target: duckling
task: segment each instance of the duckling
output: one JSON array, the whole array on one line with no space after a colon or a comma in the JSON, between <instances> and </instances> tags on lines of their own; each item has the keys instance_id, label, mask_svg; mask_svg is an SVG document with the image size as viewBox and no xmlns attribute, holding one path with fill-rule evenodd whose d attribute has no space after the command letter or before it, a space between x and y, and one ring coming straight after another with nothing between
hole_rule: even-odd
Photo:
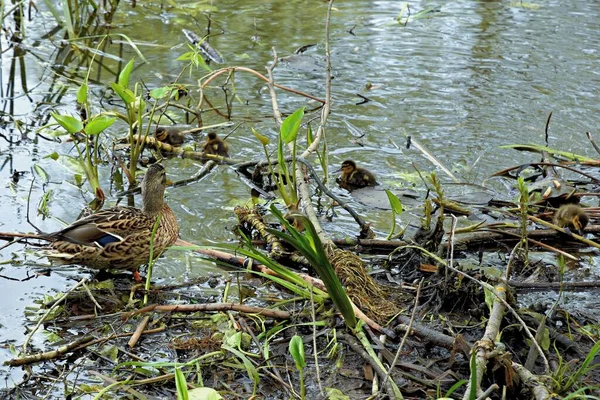
<instances>
[{"instance_id":1,"label":"duckling","mask_svg":"<svg viewBox=\"0 0 600 400\"><path fill-rule=\"evenodd\" d=\"M181 146L185 140L185 136L180 130L176 128L172 128L162 127L158 126L153 136L158 140L176 147Z\"/></svg>"},{"instance_id":2,"label":"duckling","mask_svg":"<svg viewBox=\"0 0 600 400\"><path fill-rule=\"evenodd\" d=\"M336 180L339 186L349 191L351 191L355 189L378 185L374 174L363 168L357 167L355 162L351 160L347 160L342 163L340 171L343 173Z\"/></svg>"},{"instance_id":3,"label":"duckling","mask_svg":"<svg viewBox=\"0 0 600 400\"><path fill-rule=\"evenodd\" d=\"M202 145L202 151L203 155L215 155L227 158L229 157L228 152L228 145L222 140L218 136L215 132L208 133L206 142Z\"/></svg>"},{"instance_id":4,"label":"duckling","mask_svg":"<svg viewBox=\"0 0 600 400\"><path fill-rule=\"evenodd\" d=\"M142 208L128 207L115 207L101 211L78 220L60 231L48 234L43 238L51 242L44 255L59 264L79 264L95 269L132 270L137 282L139 278L138 267L149 262L151 251L154 260L178 240L178 225L176 217L163 199L167 181L164 167L159 164L153 164L148 169L142 183ZM160 216L159 226L155 228L156 220ZM154 231L154 242L150 242Z\"/></svg>"},{"instance_id":5,"label":"duckling","mask_svg":"<svg viewBox=\"0 0 600 400\"><path fill-rule=\"evenodd\" d=\"M555 213L553 219L553 223L558 226L567 229L575 230L581 233L587 225L589 221L589 217L585 212L579 205L573 204L563 204Z\"/></svg>"}]
</instances>

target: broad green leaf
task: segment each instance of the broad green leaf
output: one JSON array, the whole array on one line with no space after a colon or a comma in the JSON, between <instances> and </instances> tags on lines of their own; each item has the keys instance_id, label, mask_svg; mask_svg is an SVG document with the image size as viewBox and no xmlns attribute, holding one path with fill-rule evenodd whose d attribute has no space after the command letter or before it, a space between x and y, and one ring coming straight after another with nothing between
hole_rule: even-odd
<instances>
[{"instance_id":1,"label":"broad green leaf","mask_svg":"<svg viewBox=\"0 0 600 400\"><path fill-rule=\"evenodd\" d=\"M111 87L120 98L127 104L129 104L135 101L135 97L134 93L130 90L121 86L117 83L111 82L110 85Z\"/></svg>"},{"instance_id":2,"label":"broad green leaf","mask_svg":"<svg viewBox=\"0 0 600 400\"><path fill-rule=\"evenodd\" d=\"M88 97L88 87L87 83L84 82L79 88L77 92L77 101L78 103L83 105L87 103Z\"/></svg>"},{"instance_id":3,"label":"broad green leaf","mask_svg":"<svg viewBox=\"0 0 600 400\"><path fill-rule=\"evenodd\" d=\"M189 396L189 400L220 400L224 398L215 390L216 389L203 387L201 388L197 388L192 390L188 392Z\"/></svg>"},{"instance_id":4,"label":"broad green leaf","mask_svg":"<svg viewBox=\"0 0 600 400\"><path fill-rule=\"evenodd\" d=\"M220 400L224 398L214 389L206 387L202 387L200 388L193 389L188 392L189 400Z\"/></svg>"},{"instance_id":5,"label":"broad green leaf","mask_svg":"<svg viewBox=\"0 0 600 400\"><path fill-rule=\"evenodd\" d=\"M304 347L304 344L301 336L295 334L289 342L289 351L295 362L297 370L303 370L306 366Z\"/></svg>"},{"instance_id":6,"label":"broad green leaf","mask_svg":"<svg viewBox=\"0 0 600 400\"><path fill-rule=\"evenodd\" d=\"M85 127L84 132L89 135L94 135L98 134L106 129L112 125L116 121L116 117L111 117L104 115L100 115L91 120Z\"/></svg>"},{"instance_id":7,"label":"broad green leaf","mask_svg":"<svg viewBox=\"0 0 600 400\"><path fill-rule=\"evenodd\" d=\"M131 73L133 69L134 63L134 59L131 59L123 69L120 73L118 79L118 85L122 87L123 88L128 88Z\"/></svg>"},{"instance_id":8,"label":"broad green leaf","mask_svg":"<svg viewBox=\"0 0 600 400\"><path fill-rule=\"evenodd\" d=\"M168 86L157 88L156 88L150 91L150 96L154 99L161 99L166 97L170 95L172 88Z\"/></svg>"},{"instance_id":9,"label":"broad green leaf","mask_svg":"<svg viewBox=\"0 0 600 400\"><path fill-rule=\"evenodd\" d=\"M266 146L270 144L271 142L271 140L267 137L263 135L260 134L256 129L252 128L252 132L254 135L254 137L258 139L263 146Z\"/></svg>"},{"instance_id":10,"label":"broad green leaf","mask_svg":"<svg viewBox=\"0 0 600 400\"><path fill-rule=\"evenodd\" d=\"M37 164L35 164L33 168L34 168L35 173L42 179L44 183L48 183L49 179L49 175L42 167Z\"/></svg>"},{"instance_id":11,"label":"broad green leaf","mask_svg":"<svg viewBox=\"0 0 600 400\"><path fill-rule=\"evenodd\" d=\"M187 383L184 375L179 368L175 368L175 379L177 394L177 400L188 400L189 398L188 394Z\"/></svg>"},{"instance_id":12,"label":"broad green leaf","mask_svg":"<svg viewBox=\"0 0 600 400\"><path fill-rule=\"evenodd\" d=\"M52 117L68 132L72 134L78 133L83 129L83 125L82 121L74 117L67 115L62 115L55 113L51 113Z\"/></svg>"},{"instance_id":13,"label":"broad green leaf","mask_svg":"<svg viewBox=\"0 0 600 400\"><path fill-rule=\"evenodd\" d=\"M267 137L261 134L256 130L253 128L251 128L254 135L261 143L264 146L266 146L270 144L270 139Z\"/></svg>"},{"instance_id":14,"label":"broad green leaf","mask_svg":"<svg viewBox=\"0 0 600 400\"><path fill-rule=\"evenodd\" d=\"M179 56L176 60L179 61L188 61L192 59L194 55L194 52L186 52Z\"/></svg>"},{"instance_id":15,"label":"broad green leaf","mask_svg":"<svg viewBox=\"0 0 600 400\"><path fill-rule=\"evenodd\" d=\"M81 161L77 158L67 155L61 155L57 160L60 164L64 166L74 173L79 174L86 177L86 172L83 166Z\"/></svg>"},{"instance_id":16,"label":"broad green leaf","mask_svg":"<svg viewBox=\"0 0 600 400\"><path fill-rule=\"evenodd\" d=\"M385 191L388 197L389 202L392 209L396 215L401 215L403 211L403 208L401 202L397 196L389 190L387 188Z\"/></svg>"},{"instance_id":17,"label":"broad green leaf","mask_svg":"<svg viewBox=\"0 0 600 400\"><path fill-rule=\"evenodd\" d=\"M541 342L539 343L543 350L548 350L550 347L551 342L550 335L548 328L544 328L544 330L542 334Z\"/></svg>"},{"instance_id":18,"label":"broad green leaf","mask_svg":"<svg viewBox=\"0 0 600 400\"><path fill-rule=\"evenodd\" d=\"M327 399L330 400L350 400L350 397L346 395L340 390L336 388L331 388L329 387L325 389L327 394Z\"/></svg>"},{"instance_id":19,"label":"broad green leaf","mask_svg":"<svg viewBox=\"0 0 600 400\"><path fill-rule=\"evenodd\" d=\"M302 107L286 118L283 122L280 129L281 138L285 144L289 144L295 140L303 118L304 114L304 107Z\"/></svg>"}]
</instances>

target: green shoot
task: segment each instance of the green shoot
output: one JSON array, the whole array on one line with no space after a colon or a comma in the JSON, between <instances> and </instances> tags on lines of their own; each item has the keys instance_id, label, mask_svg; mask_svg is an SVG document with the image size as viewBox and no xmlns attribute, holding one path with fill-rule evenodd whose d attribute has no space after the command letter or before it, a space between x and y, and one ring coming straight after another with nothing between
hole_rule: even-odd
<instances>
[{"instance_id":1,"label":"green shoot","mask_svg":"<svg viewBox=\"0 0 600 400\"><path fill-rule=\"evenodd\" d=\"M289 351L295 361L295 365L299 373L299 377L301 394L301 399L304 400L306 397L306 388L304 382L304 369L306 368L306 364L304 348L304 344L301 336L294 335L289 343Z\"/></svg>"}]
</instances>

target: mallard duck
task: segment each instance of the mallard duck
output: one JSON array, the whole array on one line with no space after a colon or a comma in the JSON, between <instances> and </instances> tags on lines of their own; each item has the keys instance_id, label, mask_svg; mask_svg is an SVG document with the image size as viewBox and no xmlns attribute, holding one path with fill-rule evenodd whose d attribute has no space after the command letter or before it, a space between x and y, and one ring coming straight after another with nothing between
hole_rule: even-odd
<instances>
[{"instance_id":1,"label":"mallard duck","mask_svg":"<svg viewBox=\"0 0 600 400\"><path fill-rule=\"evenodd\" d=\"M44 254L51 260L61 264L79 264L96 269L129 269L133 271L135 280L139 280L138 267L149 262L150 257L152 233L159 215L160 221L154 237L152 257L156 259L178 239L178 225L176 217L163 199L167 181L164 167L159 164L153 164L148 169L142 183L142 208L128 207L115 207L101 211L78 220L69 226L57 232L46 235L46 239L51 241L50 247Z\"/></svg>"},{"instance_id":2,"label":"mallard duck","mask_svg":"<svg viewBox=\"0 0 600 400\"><path fill-rule=\"evenodd\" d=\"M342 163L340 171L343 173L336 180L339 186L349 191L351 191L355 189L378 185L374 174L363 168L357 167L355 162L351 160L347 160Z\"/></svg>"},{"instance_id":3,"label":"mallard duck","mask_svg":"<svg viewBox=\"0 0 600 400\"><path fill-rule=\"evenodd\" d=\"M173 146L179 146L184 143L185 139L185 135L181 131L181 130L176 128L160 127L160 126L155 130L154 137L160 141L169 144Z\"/></svg>"},{"instance_id":4,"label":"mallard duck","mask_svg":"<svg viewBox=\"0 0 600 400\"><path fill-rule=\"evenodd\" d=\"M589 217L585 212L579 205L573 204L563 204L555 213L553 219L553 223L558 226L564 228L573 229L580 232L586 227L589 221Z\"/></svg>"},{"instance_id":5,"label":"mallard duck","mask_svg":"<svg viewBox=\"0 0 600 400\"><path fill-rule=\"evenodd\" d=\"M215 132L208 133L206 142L202 145L202 153L205 155L215 155L227 158L229 157L228 152L228 145L221 139L218 136Z\"/></svg>"}]
</instances>

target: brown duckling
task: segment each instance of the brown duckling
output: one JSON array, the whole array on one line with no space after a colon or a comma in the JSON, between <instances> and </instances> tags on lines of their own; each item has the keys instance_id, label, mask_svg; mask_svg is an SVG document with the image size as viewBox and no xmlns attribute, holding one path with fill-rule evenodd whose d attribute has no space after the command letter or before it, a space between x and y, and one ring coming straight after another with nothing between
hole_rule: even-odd
<instances>
[{"instance_id":1,"label":"brown duckling","mask_svg":"<svg viewBox=\"0 0 600 400\"><path fill-rule=\"evenodd\" d=\"M96 269L133 270L135 280L139 280L138 267L149 262L151 253L154 260L159 256L178 239L178 225L176 217L163 198L167 182L164 166L158 164L153 164L148 169L142 183L142 207L113 207L80 219L58 232L44 235L44 239L51 241L50 247L44 252L49 259L61 264L78 264ZM154 227L159 216L160 220L158 227ZM154 240L151 244L151 238L154 234Z\"/></svg>"},{"instance_id":2,"label":"brown duckling","mask_svg":"<svg viewBox=\"0 0 600 400\"><path fill-rule=\"evenodd\" d=\"M161 142L169 144L176 147L180 146L184 143L185 139L185 135L181 131L180 129L174 128L162 127L158 126L154 134L154 137Z\"/></svg>"},{"instance_id":3,"label":"brown duckling","mask_svg":"<svg viewBox=\"0 0 600 400\"><path fill-rule=\"evenodd\" d=\"M573 204L563 204L555 213L553 219L553 223L558 226L563 228L577 231L582 232L589 222L589 218L585 211L579 205Z\"/></svg>"},{"instance_id":4,"label":"brown duckling","mask_svg":"<svg viewBox=\"0 0 600 400\"><path fill-rule=\"evenodd\" d=\"M221 139L218 136L215 132L208 133L206 142L202 145L202 153L205 155L215 155L227 158L229 157L228 152L228 145Z\"/></svg>"},{"instance_id":5,"label":"brown duckling","mask_svg":"<svg viewBox=\"0 0 600 400\"><path fill-rule=\"evenodd\" d=\"M339 186L349 191L351 191L355 189L378 185L374 174L363 168L357 167L355 162L351 160L345 160L341 166L341 175L336 180Z\"/></svg>"}]
</instances>

